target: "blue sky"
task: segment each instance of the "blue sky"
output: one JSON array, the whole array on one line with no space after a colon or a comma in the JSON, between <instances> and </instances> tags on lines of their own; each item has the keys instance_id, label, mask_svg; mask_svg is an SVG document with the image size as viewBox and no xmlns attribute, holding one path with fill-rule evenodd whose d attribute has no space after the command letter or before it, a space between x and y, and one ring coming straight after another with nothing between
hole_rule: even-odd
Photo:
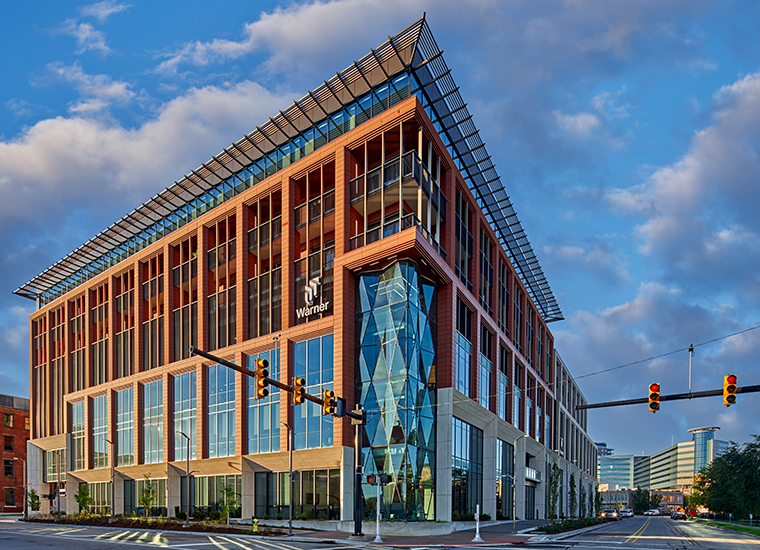
<instances>
[{"instance_id":1,"label":"blue sky","mask_svg":"<svg viewBox=\"0 0 760 550\"><path fill-rule=\"evenodd\" d=\"M0 291L0 386L5 394L28 395L28 317L35 305L11 292L162 189L421 16L423 11L491 154L567 320L551 324L557 347L590 402L643 397L650 382L662 382L664 395L688 391L688 353L683 351L597 375L607 369L695 346L693 390L718 389L724 374L737 373L740 385L759 384L760 329L722 338L760 324L760 176L760 94L759 5L749 1L476 1L346 0L296 3L215 1L120 2L115 0L91 4L47 1L0 4L3 84L0 88ZM648 454L689 438L688 427L721 426L718 438L744 442L760 430L759 395L750 393L726 410L718 398L667 403L653 416L644 405L589 411L590 436L626 454Z\"/></svg>"}]
</instances>

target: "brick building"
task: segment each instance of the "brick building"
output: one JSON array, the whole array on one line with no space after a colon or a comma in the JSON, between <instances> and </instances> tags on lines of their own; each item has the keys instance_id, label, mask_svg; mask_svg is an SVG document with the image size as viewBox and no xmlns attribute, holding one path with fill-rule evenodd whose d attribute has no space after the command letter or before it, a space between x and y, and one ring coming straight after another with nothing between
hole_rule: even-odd
<instances>
[{"instance_id":1,"label":"brick building","mask_svg":"<svg viewBox=\"0 0 760 550\"><path fill-rule=\"evenodd\" d=\"M27 456L27 444L30 432L29 399L4 395L0 395L0 432L2 436L2 449L3 475L2 479L3 513L23 512L24 500L24 467Z\"/></svg>"},{"instance_id":2,"label":"brick building","mask_svg":"<svg viewBox=\"0 0 760 550\"><path fill-rule=\"evenodd\" d=\"M31 322L33 484L43 493L66 478L61 507L76 512L73 496L80 483L88 483L97 510L110 507L112 463L115 512L132 512L146 475L158 489L156 512L171 514L185 502L185 460L190 455L192 507L205 511L219 508L222 488L231 484L242 499L241 517L288 516L288 429L294 432L295 517L352 520L354 481L353 429L348 419L323 415L314 403L292 406L289 393L272 388L267 398L256 399L250 377L190 355L192 345L249 369L260 356L270 361L270 376L290 385L294 376L304 377L310 395L327 389L367 410L361 463L365 474L393 474L380 502L385 518L411 520L445 520L474 513L476 505L493 517L512 515L511 479L515 479L518 517L545 517L547 474L556 448L555 349L548 322L562 319L561 312L427 25L423 18L253 131L16 291L39 302ZM573 425L574 461L563 466L581 482L594 484L595 448L585 432L585 410ZM364 485L365 513L374 514L376 488Z\"/></svg>"}]
</instances>

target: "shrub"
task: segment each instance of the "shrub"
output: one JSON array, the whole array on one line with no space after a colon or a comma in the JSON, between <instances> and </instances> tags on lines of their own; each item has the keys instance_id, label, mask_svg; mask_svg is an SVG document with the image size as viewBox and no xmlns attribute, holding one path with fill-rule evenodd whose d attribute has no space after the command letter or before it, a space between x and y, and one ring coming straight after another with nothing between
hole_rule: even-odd
<instances>
[{"instance_id":1,"label":"shrub","mask_svg":"<svg viewBox=\"0 0 760 550\"><path fill-rule=\"evenodd\" d=\"M307 520L308 518L307 514L306 513L302 513L300 516L300 519L303 520Z\"/></svg>"},{"instance_id":2,"label":"shrub","mask_svg":"<svg viewBox=\"0 0 760 550\"><path fill-rule=\"evenodd\" d=\"M209 515L210 519L213 521L218 521L222 519L222 513L218 511L212 511Z\"/></svg>"},{"instance_id":3,"label":"shrub","mask_svg":"<svg viewBox=\"0 0 760 550\"><path fill-rule=\"evenodd\" d=\"M282 513L279 513L279 511L276 515L276 519L278 520L282 520L283 518L283 517Z\"/></svg>"},{"instance_id":4,"label":"shrub","mask_svg":"<svg viewBox=\"0 0 760 550\"><path fill-rule=\"evenodd\" d=\"M206 513L201 510L195 510L192 514L193 519L199 521L206 519Z\"/></svg>"}]
</instances>

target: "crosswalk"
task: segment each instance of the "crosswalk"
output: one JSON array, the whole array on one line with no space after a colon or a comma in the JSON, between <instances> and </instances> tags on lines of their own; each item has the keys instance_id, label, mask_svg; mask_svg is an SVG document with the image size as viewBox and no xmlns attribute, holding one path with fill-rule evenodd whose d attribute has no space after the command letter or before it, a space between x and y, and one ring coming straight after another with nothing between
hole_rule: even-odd
<instances>
[{"instance_id":1,"label":"crosswalk","mask_svg":"<svg viewBox=\"0 0 760 550\"><path fill-rule=\"evenodd\" d=\"M166 532L151 530L133 530L117 529L105 531L89 528L61 526L54 526L37 527L26 526L13 531L24 533L28 536L51 537L73 541L78 540L118 545L169 548L176 550L217 550L302 550L310 544L292 544L264 539L241 537L226 535L190 534L175 532Z\"/></svg>"}]
</instances>

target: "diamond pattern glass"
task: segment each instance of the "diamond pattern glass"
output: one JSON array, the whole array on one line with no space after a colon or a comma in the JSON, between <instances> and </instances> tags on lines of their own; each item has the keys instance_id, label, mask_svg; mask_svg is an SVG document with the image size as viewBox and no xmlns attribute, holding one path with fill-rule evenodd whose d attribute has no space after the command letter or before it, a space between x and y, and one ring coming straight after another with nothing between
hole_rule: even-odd
<instances>
[{"instance_id":1,"label":"diamond pattern glass","mask_svg":"<svg viewBox=\"0 0 760 550\"><path fill-rule=\"evenodd\" d=\"M382 271L359 275L358 283L357 315L358 353L357 383L361 392L361 401L367 412L364 440L363 465L365 474L390 473L393 481L382 488L380 507L383 518L400 521L435 521L434 490L435 455L436 323L436 296L434 284L419 275L417 266L412 260L397 261ZM374 519L377 505L376 487L364 483L363 494L368 517Z\"/></svg>"}]
</instances>

